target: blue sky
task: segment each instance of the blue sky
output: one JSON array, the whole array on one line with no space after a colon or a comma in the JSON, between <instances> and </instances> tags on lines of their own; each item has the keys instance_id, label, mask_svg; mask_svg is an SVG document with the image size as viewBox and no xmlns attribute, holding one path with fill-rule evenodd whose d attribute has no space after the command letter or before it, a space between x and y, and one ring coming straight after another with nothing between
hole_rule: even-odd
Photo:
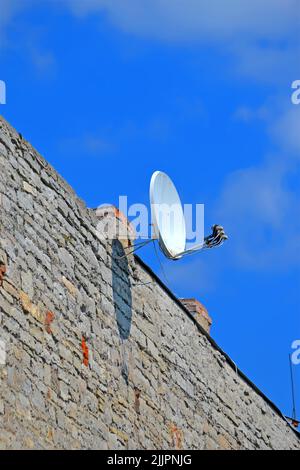
<instances>
[{"instance_id":1,"label":"blue sky","mask_svg":"<svg viewBox=\"0 0 300 470\"><path fill-rule=\"evenodd\" d=\"M206 305L214 321L212 335L247 375L288 415L291 411L288 359L292 341L300 338L299 302L300 298L300 189L300 107L291 103L291 83L300 77L300 11L296 0L255 0L242 2L228 0L225 8L222 0L152 0L52 0L2 0L0 16L0 78L7 83L7 103L0 111L67 180L91 208L105 202L118 204L118 195L128 194L129 203L148 203L148 184L152 172L158 169L166 171L176 183L184 203L205 203L207 233L212 223L218 222L225 226L231 240L219 250L204 253L176 263L162 259L169 287L180 297L196 297ZM145 261L164 279L151 249L145 248L141 254ZM300 409L300 365L295 370L299 413Z\"/></svg>"}]
</instances>

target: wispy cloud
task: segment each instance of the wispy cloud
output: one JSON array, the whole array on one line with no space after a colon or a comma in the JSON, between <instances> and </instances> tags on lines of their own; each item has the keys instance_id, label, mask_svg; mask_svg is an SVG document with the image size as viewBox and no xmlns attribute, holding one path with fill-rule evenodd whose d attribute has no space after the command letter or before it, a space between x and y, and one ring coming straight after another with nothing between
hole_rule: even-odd
<instances>
[{"instance_id":1,"label":"wispy cloud","mask_svg":"<svg viewBox=\"0 0 300 470\"><path fill-rule=\"evenodd\" d=\"M281 147L288 151L290 155L290 158L295 158L300 160L300 106L294 105L290 105L289 108L285 109L279 117L271 124L270 131L271 135Z\"/></svg>"},{"instance_id":2,"label":"wispy cloud","mask_svg":"<svg viewBox=\"0 0 300 470\"><path fill-rule=\"evenodd\" d=\"M74 14L83 17L90 14L105 14L111 23L125 32L147 38L173 43L184 42L214 45L224 52L232 55L236 60L236 72L255 79L277 83L289 71L293 74L298 68L295 59L300 49L299 29L300 25L300 13L298 0L254 0L243 2L236 0L227 0L225 5L223 0L151 0L113 0L65 0L65 5L69 6Z\"/></svg>"},{"instance_id":3,"label":"wispy cloud","mask_svg":"<svg viewBox=\"0 0 300 470\"><path fill-rule=\"evenodd\" d=\"M13 53L17 52L21 52L29 58L37 73L44 77L51 78L56 69L56 61L54 53L43 46L43 37L46 31L43 27L29 27L24 23L18 23L18 20L22 13L39 5L38 0L1 0L0 23L0 52L5 48ZM19 32L21 39L18 41L11 41L9 32L12 30ZM43 0L47 4L47 0Z\"/></svg>"},{"instance_id":4,"label":"wispy cloud","mask_svg":"<svg viewBox=\"0 0 300 470\"><path fill-rule=\"evenodd\" d=\"M52 51L45 50L30 42L28 42L25 46L32 63L37 73L44 77L52 78L55 73L57 65L55 55Z\"/></svg>"},{"instance_id":5,"label":"wispy cloud","mask_svg":"<svg viewBox=\"0 0 300 470\"><path fill-rule=\"evenodd\" d=\"M71 137L65 139L59 143L59 150L63 153L65 157L71 156L72 157L88 157L105 157L110 155L116 152L117 148L116 144L106 138L100 136L96 134L86 134L79 137Z\"/></svg>"},{"instance_id":6,"label":"wispy cloud","mask_svg":"<svg viewBox=\"0 0 300 470\"><path fill-rule=\"evenodd\" d=\"M3 34L8 25L18 13L35 5L45 4L49 8L53 7L67 9L73 14L83 19L89 15L104 15L110 23L124 32L145 38L176 44L181 43L194 43L214 46L224 53L232 56L235 60L234 70L238 73L253 79L270 83L282 82L287 73L295 74L298 66L295 59L300 53L300 13L298 0L254 0L243 2L236 0L226 0L226 7L223 0L154 0L150 2L146 0L58 0L54 1L44 0L1 0L0 33Z\"/></svg>"},{"instance_id":7,"label":"wispy cloud","mask_svg":"<svg viewBox=\"0 0 300 470\"><path fill-rule=\"evenodd\" d=\"M156 36L163 39L193 39L210 38L214 41L227 39L231 40L237 35L249 40L260 38L280 39L284 35L293 33L299 25L299 13L297 0L263 0L253 0L249 2L240 2L236 0L227 0L225 9L223 0L188 0L184 2L180 0L133 0L116 0L112 2L108 0L65 0L77 15L81 15L105 11L114 22L125 29L144 35Z\"/></svg>"},{"instance_id":8,"label":"wispy cloud","mask_svg":"<svg viewBox=\"0 0 300 470\"><path fill-rule=\"evenodd\" d=\"M300 108L291 104L287 99L284 105L277 104L279 100L257 110L243 107L237 110L236 117L247 123L257 119L262 119L266 132L277 147L277 153L263 157L260 165L236 171L226 177L222 190L216 204L217 208L216 213L226 226L231 236L232 245L228 262L238 264L247 269L282 269L294 267L298 268L300 264L300 190L299 186L300 172Z\"/></svg>"},{"instance_id":9,"label":"wispy cloud","mask_svg":"<svg viewBox=\"0 0 300 470\"><path fill-rule=\"evenodd\" d=\"M269 118L269 114L270 112L266 106L262 106L257 109L254 109L248 106L243 105L237 108L233 116L235 119L243 122L248 123L259 120L263 120L264 121L268 119Z\"/></svg>"},{"instance_id":10,"label":"wispy cloud","mask_svg":"<svg viewBox=\"0 0 300 470\"><path fill-rule=\"evenodd\" d=\"M216 214L225 226L230 236L231 245L228 262L238 265L247 269L281 269L299 265L300 259L300 212L298 194L290 188L288 183L290 167L282 163L281 159L275 157L264 162L261 166L238 171L230 175L226 180L218 201Z\"/></svg>"},{"instance_id":11,"label":"wispy cloud","mask_svg":"<svg viewBox=\"0 0 300 470\"><path fill-rule=\"evenodd\" d=\"M15 19L18 14L32 6L36 0L1 0L0 26L0 48L3 47L7 44L7 38L6 36L7 28L11 26Z\"/></svg>"}]
</instances>

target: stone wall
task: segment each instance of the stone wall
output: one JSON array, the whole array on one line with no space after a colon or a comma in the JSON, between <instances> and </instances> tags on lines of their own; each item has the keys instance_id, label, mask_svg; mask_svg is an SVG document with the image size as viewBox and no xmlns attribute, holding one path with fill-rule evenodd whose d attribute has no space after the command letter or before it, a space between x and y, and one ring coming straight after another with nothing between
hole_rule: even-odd
<instances>
[{"instance_id":1,"label":"stone wall","mask_svg":"<svg viewBox=\"0 0 300 470\"><path fill-rule=\"evenodd\" d=\"M188 312L137 257L119 258L124 252L120 241L108 242L100 241L96 234L97 217L76 196L73 191L34 149L2 119L0 119L0 262L1 266L0 291L0 340L6 343L6 364L0 367L0 449L19 448L176 449L208 449L299 448L299 437L270 402L251 385L239 372Z\"/></svg>"}]
</instances>

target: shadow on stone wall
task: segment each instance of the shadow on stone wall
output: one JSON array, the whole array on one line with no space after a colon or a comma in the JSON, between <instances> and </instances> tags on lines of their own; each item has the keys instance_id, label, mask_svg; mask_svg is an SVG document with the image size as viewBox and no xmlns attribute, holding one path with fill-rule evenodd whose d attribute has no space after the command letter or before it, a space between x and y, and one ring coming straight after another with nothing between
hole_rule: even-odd
<instances>
[{"instance_id":1,"label":"shadow on stone wall","mask_svg":"<svg viewBox=\"0 0 300 470\"><path fill-rule=\"evenodd\" d=\"M112 280L113 298L114 306L119 333L121 340L127 340L130 334L132 317L132 298L130 276L128 261L123 246L119 240L113 240L112 245ZM123 259L119 258L123 256Z\"/></svg>"}]
</instances>

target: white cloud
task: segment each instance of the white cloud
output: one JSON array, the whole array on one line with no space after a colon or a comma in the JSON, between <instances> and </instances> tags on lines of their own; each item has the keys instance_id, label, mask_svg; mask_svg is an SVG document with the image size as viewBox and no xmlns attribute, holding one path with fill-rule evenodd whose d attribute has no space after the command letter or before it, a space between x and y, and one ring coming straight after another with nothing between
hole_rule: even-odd
<instances>
[{"instance_id":1,"label":"white cloud","mask_svg":"<svg viewBox=\"0 0 300 470\"><path fill-rule=\"evenodd\" d=\"M171 40L209 39L213 41L232 40L237 37L241 40L255 40L262 39L277 40L291 36L296 31L300 24L299 4L297 0L253 0L249 1L227 0L202 0L106 0L65 0L77 15L81 15L104 11L115 24L124 30L142 35Z\"/></svg>"},{"instance_id":2,"label":"white cloud","mask_svg":"<svg viewBox=\"0 0 300 470\"><path fill-rule=\"evenodd\" d=\"M283 186L282 175L283 171L280 166L276 167L271 161L266 165L237 171L228 177L223 193L225 211L228 212L228 209L234 207L234 217L240 218L247 214L243 225L243 229L245 228L251 232L250 228L254 217L259 222L267 224L272 228L276 228L283 222L282 217L288 207L289 200ZM242 196L237 198L237 193Z\"/></svg>"},{"instance_id":3,"label":"white cloud","mask_svg":"<svg viewBox=\"0 0 300 470\"><path fill-rule=\"evenodd\" d=\"M0 46L4 45L6 40L5 35L6 28L10 25L14 18L18 13L32 5L32 0L21 1L19 0L1 0L0 24Z\"/></svg>"},{"instance_id":4,"label":"white cloud","mask_svg":"<svg viewBox=\"0 0 300 470\"><path fill-rule=\"evenodd\" d=\"M281 146L289 151L291 155L299 159L300 159L300 105L290 105L290 107L283 112L277 120L275 120L271 126L270 132L272 136Z\"/></svg>"},{"instance_id":5,"label":"white cloud","mask_svg":"<svg viewBox=\"0 0 300 470\"><path fill-rule=\"evenodd\" d=\"M11 2L8 0L3 0L1 3L0 24L0 47L3 47L5 40L4 32L7 25L13 17L15 13L16 7L16 2Z\"/></svg>"},{"instance_id":6,"label":"white cloud","mask_svg":"<svg viewBox=\"0 0 300 470\"><path fill-rule=\"evenodd\" d=\"M218 218L225 226L231 236L228 263L234 263L249 269L283 269L293 267L299 268L300 262L300 191L299 184L294 183L300 179L300 107L291 104L289 95L287 93L285 104L280 97L270 101L263 107L254 109L244 106L237 109L234 117L247 123L257 120L262 120L266 131L277 148L277 154L265 157L260 165L236 171L227 177L217 202L217 212Z\"/></svg>"},{"instance_id":7,"label":"white cloud","mask_svg":"<svg viewBox=\"0 0 300 470\"><path fill-rule=\"evenodd\" d=\"M300 259L300 191L289 189L289 177L291 172L290 159L272 157L259 167L240 170L230 175L226 180L217 204L217 217L225 227L230 236L229 263L252 269L284 269L292 266L299 267ZM295 171L296 177L299 177L299 168Z\"/></svg>"},{"instance_id":8,"label":"white cloud","mask_svg":"<svg viewBox=\"0 0 300 470\"><path fill-rule=\"evenodd\" d=\"M104 13L112 24L123 31L143 37L168 42L190 42L216 45L222 52L229 53L236 59L236 71L241 74L254 79L277 83L289 74L295 73L297 65L295 59L299 52L299 44L300 10L298 0L251 0L245 1L235 0L179 0L86 0L64 0L66 5L70 7L74 14L81 16L100 13Z\"/></svg>"},{"instance_id":9,"label":"white cloud","mask_svg":"<svg viewBox=\"0 0 300 470\"><path fill-rule=\"evenodd\" d=\"M215 45L221 52L232 55L235 59L235 71L245 76L270 83L281 81L289 74L295 74L298 66L295 58L300 54L300 10L298 0L225 0L166 0L39 0L1 0L0 35L18 12L35 4L40 6L42 2L49 7L67 8L75 15L83 18L88 15L104 15L116 27L124 32L147 38L173 43L184 42Z\"/></svg>"},{"instance_id":10,"label":"white cloud","mask_svg":"<svg viewBox=\"0 0 300 470\"><path fill-rule=\"evenodd\" d=\"M259 107L258 109L254 109L248 106L241 106L236 109L236 110L233 117L238 120L247 123L254 121L259 120L265 121L270 117L268 108L265 106Z\"/></svg>"},{"instance_id":11,"label":"white cloud","mask_svg":"<svg viewBox=\"0 0 300 470\"><path fill-rule=\"evenodd\" d=\"M0 50L7 47L13 53L20 50L25 51L25 55L29 58L36 69L38 73L42 74L47 77L52 76L56 66L56 62L54 54L50 51L45 50L40 47L41 37L43 32L43 28L24 27L24 24L20 29L17 21L18 17L23 12L38 5L38 0L1 0L0 21ZM9 34L10 29L20 30L23 38L17 42L9 40ZM48 0L43 0L46 4Z\"/></svg>"},{"instance_id":12,"label":"white cloud","mask_svg":"<svg viewBox=\"0 0 300 470\"><path fill-rule=\"evenodd\" d=\"M71 138L66 139L61 142L59 146L59 150L65 154L63 155L69 155L72 157L78 157L76 156L85 157L100 157L110 155L114 153L117 149L116 145L111 141L105 138L99 137L99 135L90 133L79 137Z\"/></svg>"}]
</instances>

